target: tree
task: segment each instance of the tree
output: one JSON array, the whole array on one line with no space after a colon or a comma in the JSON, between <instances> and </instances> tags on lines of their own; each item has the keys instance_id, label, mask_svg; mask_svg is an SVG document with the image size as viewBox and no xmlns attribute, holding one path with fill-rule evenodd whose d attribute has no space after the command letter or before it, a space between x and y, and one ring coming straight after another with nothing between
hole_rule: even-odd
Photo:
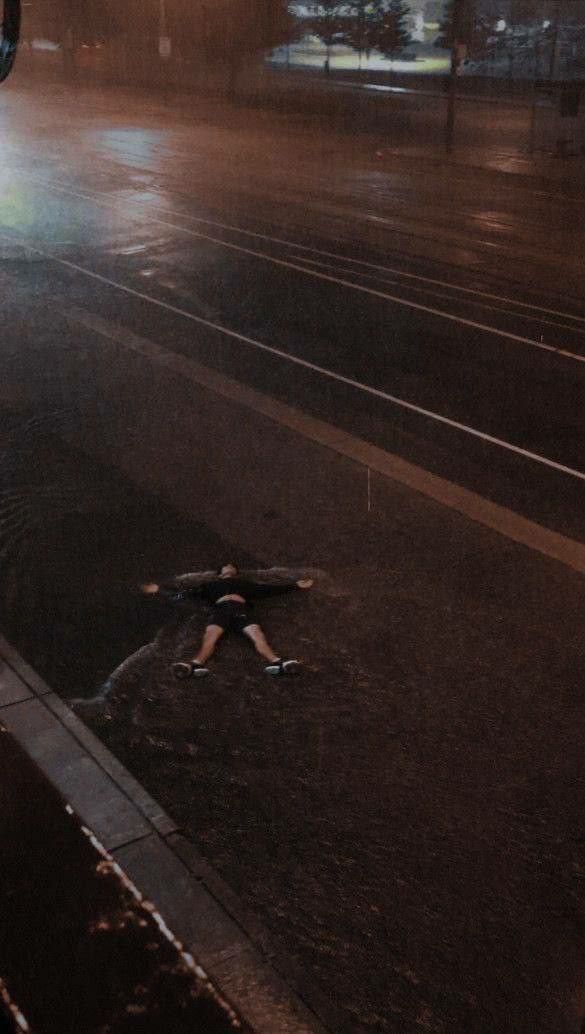
<instances>
[{"instance_id":1,"label":"tree","mask_svg":"<svg viewBox=\"0 0 585 1034\"><path fill-rule=\"evenodd\" d=\"M348 5L347 0L321 0L315 7L315 14L310 21L311 30L324 44L326 48L325 72L328 76L330 70L331 47L344 41L344 33L347 26L347 15Z\"/></svg>"},{"instance_id":2,"label":"tree","mask_svg":"<svg viewBox=\"0 0 585 1034\"><path fill-rule=\"evenodd\" d=\"M263 55L295 38L296 27L287 0L167 0L168 17L171 36L181 41L181 49L184 55L216 62L227 65L229 72L229 94L235 96L238 79L244 63L254 57Z\"/></svg>"},{"instance_id":3,"label":"tree","mask_svg":"<svg viewBox=\"0 0 585 1034\"><path fill-rule=\"evenodd\" d=\"M474 40L475 28L475 13L473 0L457 0L458 10L455 6L455 0L446 0L443 10L443 16L439 23L439 33L434 42L435 46L443 49L452 50L456 42L466 44L469 48ZM455 27L455 18L456 14L460 23Z\"/></svg>"},{"instance_id":4,"label":"tree","mask_svg":"<svg viewBox=\"0 0 585 1034\"><path fill-rule=\"evenodd\" d=\"M453 16L454 0L447 0L443 8L443 13L439 23L439 31L437 36L434 41L434 46L442 49L451 50L454 42L453 21Z\"/></svg>"},{"instance_id":5,"label":"tree","mask_svg":"<svg viewBox=\"0 0 585 1034\"><path fill-rule=\"evenodd\" d=\"M341 24L340 37L341 42L350 47L358 53L360 70L364 53L368 59L373 47L372 41L375 22L375 16L376 6L373 0L355 0L351 17L345 20L346 24Z\"/></svg>"},{"instance_id":6,"label":"tree","mask_svg":"<svg viewBox=\"0 0 585 1034\"><path fill-rule=\"evenodd\" d=\"M41 38L60 44L64 76L68 79L74 79L77 73L76 50L81 44L91 45L105 42L115 36L121 31L120 22L118 17L119 7L114 0L61 0L58 6L51 0L35 0L35 4L25 6L25 31L28 39Z\"/></svg>"},{"instance_id":7,"label":"tree","mask_svg":"<svg viewBox=\"0 0 585 1034\"><path fill-rule=\"evenodd\" d=\"M106 41L120 32L119 7L114 0L61 0L58 6L51 0L35 0L34 5L26 5L25 9L27 34L29 38L36 36L56 42L62 41L68 32L77 43L93 44Z\"/></svg>"},{"instance_id":8,"label":"tree","mask_svg":"<svg viewBox=\"0 0 585 1034\"><path fill-rule=\"evenodd\" d=\"M389 0L389 3L380 3L376 13L376 17L372 35L372 39L375 46L383 55L391 60L400 55L411 42L411 38L407 28L407 20L410 12L405 0Z\"/></svg>"},{"instance_id":9,"label":"tree","mask_svg":"<svg viewBox=\"0 0 585 1034\"><path fill-rule=\"evenodd\" d=\"M92 44L105 42L120 33L120 25L117 15L117 5L110 0L85 0L81 2L77 1L74 7L74 24L76 36L80 43Z\"/></svg>"}]
</instances>

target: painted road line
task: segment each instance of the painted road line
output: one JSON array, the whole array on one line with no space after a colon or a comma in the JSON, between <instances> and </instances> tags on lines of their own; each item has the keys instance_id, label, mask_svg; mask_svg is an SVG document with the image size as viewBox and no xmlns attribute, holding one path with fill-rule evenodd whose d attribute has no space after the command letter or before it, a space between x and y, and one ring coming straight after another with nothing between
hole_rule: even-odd
<instances>
[{"instance_id":1,"label":"painted road line","mask_svg":"<svg viewBox=\"0 0 585 1034\"><path fill-rule=\"evenodd\" d=\"M165 206L153 203L140 198L126 197L117 201L111 201L111 191L87 190L84 195L79 194L66 184L55 180L50 182L25 172L26 177L40 185L50 188L54 186L75 196L108 199L115 205L130 203L141 207L147 205L152 208L189 221L203 224L256 239L263 240L288 248L317 255L373 270L438 286L476 297L480 297L513 305L538 313L542 313L576 321L585 325L585 317L564 311L535 305L495 293L483 291L435 278L398 269L394 267L362 260L265 234L222 222L184 213L177 213Z\"/></svg>"},{"instance_id":2,"label":"painted road line","mask_svg":"<svg viewBox=\"0 0 585 1034\"><path fill-rule=\"evenodd\" d=\"M492 292L488 292L435 278L402 270L394 267L349 257L335 252L317 248L219 221L191 215L187 213L176 213L168 207L138 198L126 197L117 201L111 202L111 191L89 190L85 193L95 199L102 197L116 205L129 203L139 206L147 206L179 218L276 244L283 247L313 254L389 274L438 286L469 295L519 306L524 309L561 317L585 324L585 317L564 311L535 305ZM54 180L50 182L25 172L26 177L45 187L55 187L81 197L66 183Z\"/></svg>"},{"instance_id":3,"label":"painted road line","mask_svg":"<svg viewBox=\"0 0 585 1034\"><path fill-rule=\"evenodd\" d=\"M310 440L411 489L531 549L585 575L585 545L544 527L469 490L420 468L385 450L260 392L182 355L170 352L165 348L101 317L81 309L69 307L64 313L67 318L128 350L140 354L154 363L176 371L180 377L265 416Z\"/></svg>"},{"instance_id":4,"label":"painted road line","mask_svg":"<svg viewBox=\"0 0 585 1034\"><path fill-rule=\"evenodd\" d=\"M514 334L504 330L431 307L382 291L288 261L198 232L149 215L151 222L221 247L233 251L295 271L318 280L336 285L407 308L498 337L580 362L585 362L585 356L552 346L528 337ZM49 186L45 188L120 211L120 202L112 203L86 194ZM133 219L131 215L122 213L126 219Z\"/></svg>"},{"instance_id":5,"label":"painted road line","mask_svg":"<svg viewBox=\"0 0 585 1034\"><path fill-rule=\"evenodd\" d=\"M462 423L381 390L318 365L194 314L189 311L136 290L77 264L34 246L26 244L31 251L98 282L187 319L217 333L319 374L326 378L346 385L399 407L449 427L546 467L585 482L585 472L578 470Z\"/></svg>"},{"instance_id":6,"label":"painted road line","mask_svg":"<svg viewBox=\"0 0 585 1034\"><path fill-rule=\"evenodd\" d=\"M471 305L500 315L532 322L558 330L566 330L573 334L585 336L585 326L573 326L535 314L508 309L469 297L460 297L424 286L401 284L396 280L390 280L380 274L369 273L358 271L351 271L353 276L392 285L404 290L442 299L461 305ZM335 266L332 262L327 262L307 257L302 260L308 265L316 266L333 271L338 274L346 275L348 271Z\"/></svg>"}]
</instances>

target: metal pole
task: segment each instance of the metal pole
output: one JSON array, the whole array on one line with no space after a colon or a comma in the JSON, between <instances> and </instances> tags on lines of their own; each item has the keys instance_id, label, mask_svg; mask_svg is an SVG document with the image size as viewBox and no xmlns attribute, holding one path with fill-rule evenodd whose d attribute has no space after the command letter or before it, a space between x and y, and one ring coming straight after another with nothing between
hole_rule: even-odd
<instances>
[{"instance_id":1,"label":"metal pole","mask_svg":"<svg viewBox=\"0 0 585 1034\"><path fill-rule=\"evenodd\" d=\"M69 23L61 37L62 59L64 76L66 80L71 80L75 79L77 70L75 58L75 41L73 29Z\"/></svg>"},{"instance_id":2,"label":"metal pole","mask_svg":"<svg viewBox=\"0 0 585 1034\"><path fill-rule=\"evenodd\" d=\"M68 0L62 7L60 17L60 39L63 75L65 80L70 82L76 78L76 67L75 52L76 40L73 26L74 24L74 17L72 0Z\"/></svg>"},{"instance_id":3,"label":"metal pole","mask_svg":"<svg viewBox=\"0 0 585 1034\"><path fill-rule=\"evenodd\" d=\"M558 15L554 24L554 28L552 38L549 71L549 79L552 81L554 77L555 70L557 46L559 29L558 22Z\"/></svg>"},{"instance_id":4,"label":"metal pole","mask_svg":"<svg viewBox=\"0 0 585 1034\"><path fill-rule=\"evenodd\" d=\"M452 17L452 39L450 75L448 85L448 91L447 114L445 132L445 143L447 152L451 153L453 149L455 127L456 93L457 78L460 61L460 42L462 15L463 0L453 0Z\"/></svg>"},{"instance_id":5,"label":"metal pole","mask_svg":"<svg viewBox=\"0 0 585 1034\"><path fill-rule=\"evenodd\" d=\"M167 46L168 36L167 23L166 0L159 0L159 56L161 76L162 97L165 107L169 103L168 60L169 55L164 53L162 47Z\"/></svg>"},{"instance_id":6,"label":"metal pole","mask_svg":"<svg viewBox=\"0 0 585 1034\"><path fill-rule=\"evenodd\" d=\"M539 65L539 42L538 37L535 39L534 56L534 70L532 87L531 108L529 139L529 154L533 154L535 149L536 127L538 86L537 85Z\"/></svg>"}]
</instances>

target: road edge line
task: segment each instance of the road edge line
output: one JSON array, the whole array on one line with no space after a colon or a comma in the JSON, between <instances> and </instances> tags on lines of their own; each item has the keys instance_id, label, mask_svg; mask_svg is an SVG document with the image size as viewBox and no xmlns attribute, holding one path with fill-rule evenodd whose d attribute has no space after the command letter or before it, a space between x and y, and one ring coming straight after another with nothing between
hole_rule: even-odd
<instances>
[{"instance_id":1,"label":"road edge line","mask_svg":"<svg viewBox=\"0 0 585 1034\"><path fill-rule=\"evenodd\" d=\"M62 310L65 317L125 348L147 357L152 361L209 390L265 416L310 440L386 477L528 548L585 575L585 544L554 531L529 519L462 486L443 478L335 426L265 394L183 355L171 351L97 315L75 307Z\"/></svg>"}]
</instances>

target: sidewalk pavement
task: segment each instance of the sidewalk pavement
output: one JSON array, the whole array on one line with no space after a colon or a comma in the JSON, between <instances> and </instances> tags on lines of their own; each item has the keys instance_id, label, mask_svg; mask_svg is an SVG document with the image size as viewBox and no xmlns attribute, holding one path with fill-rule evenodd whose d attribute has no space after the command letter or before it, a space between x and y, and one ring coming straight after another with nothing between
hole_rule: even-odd
<instances>
[{"instance_id":1,"label":"sidewalk pavement","mask_svg":"<svg viewBox=\"0 0 585 1034\"><path fill-rule=\"evenodd\" d=\"M128 1032L225 1034L233 1030L273 1034L316 1034L326 1029L272 968L268 945L264 954L255 947L242 926L235 897L223 901L220 884L171 819L9 645L0 637L0 784L3 788L0 812L0 868L3 880L0 937L0 995L16 1030L29 1030L34 1034L88 1034Z\"/></svg>"}]
</instances>

